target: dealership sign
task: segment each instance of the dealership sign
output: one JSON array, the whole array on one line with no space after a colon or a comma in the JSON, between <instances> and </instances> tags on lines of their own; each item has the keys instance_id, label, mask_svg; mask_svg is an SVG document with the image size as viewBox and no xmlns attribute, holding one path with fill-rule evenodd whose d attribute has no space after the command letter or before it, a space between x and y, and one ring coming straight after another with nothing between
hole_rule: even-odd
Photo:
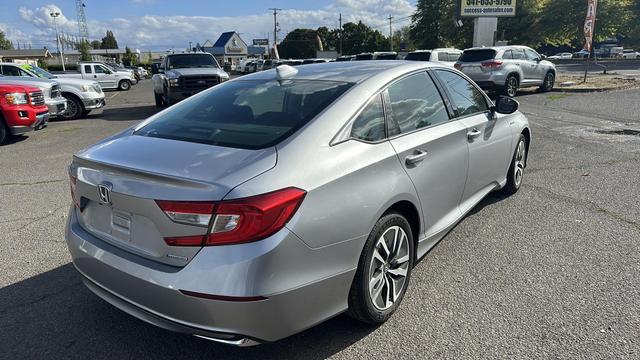
<instances>
[{"instance_id":1,"label":"dealership sign","mask_svg":"<svg viewBox=\"0 0 640 360\"><path fill-rule=\"evenodd\" d=\"M508 17L515 16L516 12L516 0L459 0L458 4L459 10L459 15L462 17Z\"/></svg>"},{"instance_id":2,"label":"dealership sign","mask_svg":"<svg viewBox=\"0 0 640 360\"><path fill-rule=\"evenodd\" d=\"M597 6L597 0L588 0L587 14L584 25L583 30L585 38L585 50L591 51L593 39L595 25Z\"/></svg>"},{"instance_id":3,"label":"dealership sign","mask_svg":"<svg viewBox=\"0 0 640 360\"><path fill-rule=\"evenodd\" d=\"M256 46L268 46L269 42L268 39L253 39L253 45Z\"/></svg>"}]
</instances>

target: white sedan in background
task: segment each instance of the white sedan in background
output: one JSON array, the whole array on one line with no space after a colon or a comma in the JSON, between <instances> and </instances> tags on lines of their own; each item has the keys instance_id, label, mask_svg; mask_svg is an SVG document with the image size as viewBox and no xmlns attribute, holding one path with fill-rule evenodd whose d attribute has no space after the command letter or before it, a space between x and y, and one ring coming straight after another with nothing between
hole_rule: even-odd
<instances>
[{"instance_id":1,"label":"white sedan in background","mask_svg":"<svg viewBox=\"0 0 640 360\"><path fill-rule=\"evenodd\" d=\"M566 52L562 52L564 53L559 53L552 56L549 56L548 59L553 60L563 60L572 59L573 55L572 53Z\"/></svg>"}]
</instances>

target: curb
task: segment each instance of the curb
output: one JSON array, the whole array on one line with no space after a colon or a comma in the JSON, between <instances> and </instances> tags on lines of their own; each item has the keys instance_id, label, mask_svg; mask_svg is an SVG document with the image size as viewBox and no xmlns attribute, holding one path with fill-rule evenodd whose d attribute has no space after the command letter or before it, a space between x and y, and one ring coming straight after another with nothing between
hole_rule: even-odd
<instances>
[{"instance_id":1,"label":"curb","mask_svg":"<svg viewBox=\"0 0 640 360\"><path fill-rule=\"evenodd\" d=\"M551 91L553 92L570 93L585 93L602 92L611 91L628 90L638 88L640 88L640 84L636 84L609 88L573 88L575 89L567 88L558 88L554 87Z\"/></svg>"}]
</instances>

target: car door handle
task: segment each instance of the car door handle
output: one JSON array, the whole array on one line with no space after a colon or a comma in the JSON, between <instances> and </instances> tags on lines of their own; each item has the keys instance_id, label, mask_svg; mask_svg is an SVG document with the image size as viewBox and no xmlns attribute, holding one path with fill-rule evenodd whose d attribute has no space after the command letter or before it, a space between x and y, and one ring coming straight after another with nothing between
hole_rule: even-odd
<instances>
[{"instance_id":1,"label":"car door handle","mask_svg":"<svg viewBox=\"0 0 640 360\"><path fill-rule=\"evenodd\" d=\"M406 165L415 165L419 163L425 159L428 154L428 152L420 149L416 149L413 154L406 157L405 160Z\"/></svg>"},{"instance_id":2,"label":"car door handle","mask_svg":"<svg viewBox=\"0 0 640 360\"><path fill-rule=\"evenodd\" d=\"M478 137L482 134L482 132L476 129L473 129L467 133L467 136L469 140L472 140Z\"/></svg>"}]
</instances>

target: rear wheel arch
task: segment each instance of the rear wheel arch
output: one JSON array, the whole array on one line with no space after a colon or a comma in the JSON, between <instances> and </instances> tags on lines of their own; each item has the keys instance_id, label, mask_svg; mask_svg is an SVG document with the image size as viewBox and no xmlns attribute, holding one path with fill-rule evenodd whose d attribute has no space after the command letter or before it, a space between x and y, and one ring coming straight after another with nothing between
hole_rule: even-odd
<instances>
[{"instance_id":1,"label":"rear wheel arch","mask_svg":"<svg viewBox=\"0 0 640 360\"><path fill-rule=\"evenodd\" d=\"M394 212L399 214L403 216L409 223L413 237L415 247L416 251L419 239L421 221L420 216L417 207L413 203L407 200L402 200L397 202L392 205L386 210L382 216Z\"/></svg>"}]
</instances>

